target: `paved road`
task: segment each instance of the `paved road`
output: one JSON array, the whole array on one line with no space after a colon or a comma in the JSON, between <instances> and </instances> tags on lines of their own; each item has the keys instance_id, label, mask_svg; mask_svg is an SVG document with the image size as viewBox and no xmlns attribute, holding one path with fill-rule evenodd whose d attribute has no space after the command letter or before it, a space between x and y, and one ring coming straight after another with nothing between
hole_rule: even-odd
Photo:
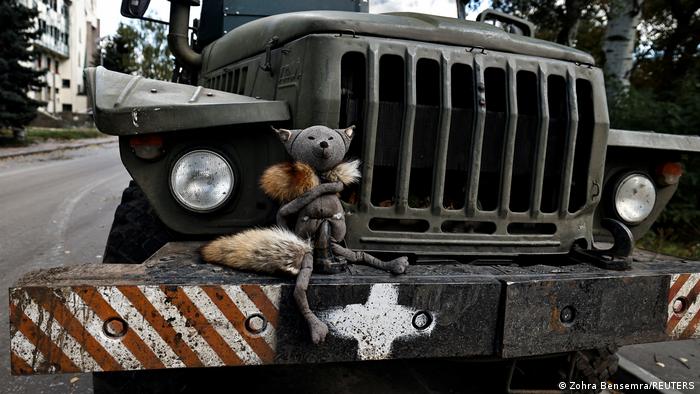
<instances>
[{"instance_id":1,"label":"paved road","mask_svg":"<svg viewBox=\"0 0 700 394\"><path fill-rule=\"evenodd\" d=\"M10 382L0 386L0 392L18 393L91 392L91 375L63 375L26 378L10 377L8 341L7 288L24 273L34 269L69 264L100 261L113 213L130 178L119 160L117 143L96 147L92 147L69 152L58 152L46 155L0 161L0 243L0 382ZM70 379L78 377L77 381L70 383Z\"/></svg>"}]
</instances>

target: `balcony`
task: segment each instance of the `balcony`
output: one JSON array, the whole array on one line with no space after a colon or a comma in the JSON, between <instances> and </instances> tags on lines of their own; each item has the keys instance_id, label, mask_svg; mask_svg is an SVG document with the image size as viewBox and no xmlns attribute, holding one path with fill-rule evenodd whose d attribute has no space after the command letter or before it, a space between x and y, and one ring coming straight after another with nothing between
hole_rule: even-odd
<instances>
[{"instance_id":1,"label":"balcony","mask_svg":"<svg viewBox=\"0 0 700 394\"><path fill-rule=\"evenodd\" d=\"M69 46L65 43L57 40L48 33L44 33L40 38L40 39L34 42L34 45L45 49L60 57L67 58L69 57Z\"/></svg>"}]
</instances>

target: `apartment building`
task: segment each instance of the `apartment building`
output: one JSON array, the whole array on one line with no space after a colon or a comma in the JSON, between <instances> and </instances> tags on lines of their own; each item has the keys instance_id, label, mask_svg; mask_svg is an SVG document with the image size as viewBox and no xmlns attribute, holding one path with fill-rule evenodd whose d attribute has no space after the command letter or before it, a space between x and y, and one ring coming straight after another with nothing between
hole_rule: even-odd
<instances>
[{"instance_id":1,"label":"apartment building","mask_svg":"<svg viewBox=\"0 0 700 394\"><path fill-rule=\"evenodd\" d=\"M48 69L44 77L47 84L42 90L28 93L31 97L48 103L40 110L53 115L64 113L85 114L88 110L88 104L83 76L83 68L90 66L98 45L100 29L95 0L22 0L24 5L38 10L37 26L42 33L40 38L34 42L38 55L33 66L37 69Z\"/></svg>"}]
</instances>

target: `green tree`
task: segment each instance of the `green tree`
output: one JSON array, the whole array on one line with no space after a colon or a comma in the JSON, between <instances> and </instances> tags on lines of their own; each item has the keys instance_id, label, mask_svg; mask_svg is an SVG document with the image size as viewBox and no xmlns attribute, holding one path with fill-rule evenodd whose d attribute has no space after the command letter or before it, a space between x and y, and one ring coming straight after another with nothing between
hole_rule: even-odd
<instances>
[{"instance_id":1,"label":"green tree","mask_svg":"<svg viewBox=\"0 0 700 394\"><path fill-rule=\"evenodd\" d=\"M114 35L103 39L102 50L97 52L93 61L93 65L102 65L109 70L130 74L137 74L147 78L170 80L173 72L174 62L167 44L167 25L148 21L139 21L132 24L121 23Z\"/></svg>"},{"instance_id":2,"label":"green tree","mask_svg":"<svg viewBox=\"0 0 700 394\"><path fill-rule=\"evenodd\" d=\"M536 37L570 46L577 46L581 35L587 35L591 28L597 24L593 21L599 21L602 15L601 1L569 0L493 0L492 6L504 12L528 19L537 26Z\"/></svg>"},{"instance_id":3,"label":"green tree","mask_svg":"<svg viewBox=\"0 0 700 394\"><path fill-rule=\"evenodd\" d=\"M579 0L493 0L493 7L529 19L538 26L537 37L571 45L593 54L598 66L606 68L607 93L613 93L608 101L611 127L615 128L686 134L700 134L700 0L595 0L585 3ZM675 196L654 226L657 240L677 242L681 249L675 251L700 257L700 196L700 155L689 155L683 158L685 172ZM477 4L484 0L472 0L470 4Z\"/></svg>"},{"instance_id":4,"label":"green tree","mask_svg":"<svg viewBox=\"0 0 700 394\"><path fill-rule=\"evenodd\" d=\"M92 62L96 65L101 65L110 70L123 73L130 74L136 73L139 69L139 65L137 61L137 51L140 39L140 34L132 25L124 23L120 23L116 32L113 36L109 37L102 42L101 54L99 50Z\"/></svg>"},{"instance_id":5,"label":"green tree","mask_svg":"<svg viewBox=\"0 0 700 394\"><path fill-rule=\"evenodd\" d=\"M34 61L36 54L31 45L32 40L38 39L40 34L36 29L35 19L38 14L36 10L30 9L22 5L16 0L3 0L0 5L0 127L8 127L14 129L21 129L35 117L39 106L45 104L27 97L27 91L39 89L45 85L40 79L46 70L34 70L27 64Z\"/></svg>"},{"instance_id":6,"label":"green tree","mask_svg":"<svg viewBox=\"0 0 700 394\"><path fill-rule=\"evenodd\" d=\"M142 21L139 26L140 40L140 54L141 58L140 67L140 75L149 78L164 80L170 80L174 69L174 62L167 44L167 26L163 24L149 21Z\"/></svg>"},{"instance_id":7,"label":"green tree","mask_svg":"<svg viewBox=\"0 0 700 394\"><path fill-rule=\"evenodd\" d=\"M630 79L631 85L629 91L610 104L611 126L683 134L700 134L700 0L645 0L642 11L641 42L636 51L636 58ZM700 257L700 244L696 243L700 235L700 192L700 155L689 155L683 158L685 173L681 180L678 191L654 226L658 244L668 241L677 242L685 247L679 253L690 251L694 258Z\"/></svg>"}]
</instances>

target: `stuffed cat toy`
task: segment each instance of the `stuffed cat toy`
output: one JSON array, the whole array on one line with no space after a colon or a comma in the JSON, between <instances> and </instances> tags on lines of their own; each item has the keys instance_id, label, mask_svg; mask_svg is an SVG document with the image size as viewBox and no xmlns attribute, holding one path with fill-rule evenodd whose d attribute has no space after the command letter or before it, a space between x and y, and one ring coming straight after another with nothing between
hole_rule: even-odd
<instances>
[{"instance_id":1,"label":"stuffed cat toy","mask_svg":"<svg viewBox=\"0 0 700 394\"><path fill-rule=\"evenodd\" d=\"M348 151L354 132L354 126L344 129L333 129L323 126L313 126L302 130L274 129L294 162L275 164L263 173L260 183L263 190L269 197L281 203L277 216L277 227L265 229L252 229L233 235L222 237L204 246L201 251L204 261L226 265L238 269L269 273L279 273L297 275L294 297L301 312L309 325L312 341L317 344L324 341L329 329L310 309L306 295L312 271L331 273L341 270L345 263L363 263L396 274L404 274L409 264L406 256L389 261L382 261L364 252L347 249L341 245L346 233L345 214L338 194L346 186L358 182L360 176L359 161L344 162L343 158Z\"/></svg>"}]
</instances>

